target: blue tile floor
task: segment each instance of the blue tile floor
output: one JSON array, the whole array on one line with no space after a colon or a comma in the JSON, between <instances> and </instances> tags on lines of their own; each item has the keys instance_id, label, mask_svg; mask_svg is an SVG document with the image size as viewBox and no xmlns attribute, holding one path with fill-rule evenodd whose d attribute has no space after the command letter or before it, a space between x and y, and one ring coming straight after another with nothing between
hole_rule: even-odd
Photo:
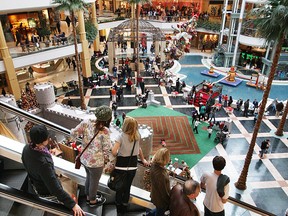
<instances>
[{"instance_id":1,"label":"blue tile floor","mask_svg":"<svg viewBox=\"0 0 288 216\"><path fill-rule=\"evenodd\" d=\"M288 124L287 121L284 128L285 134L284 138L275 137L273 133L279 124L280 118L275 117L275 112L264 118L257 138L253 156L249 170L247 182L247 189L244 191L240 191L235 188L234 184L238 179L242 168L252 135L254 125L253 120L253 116L243 117L243 113L234 110L233 114L229 115L222 109L215 114L217 120L230 118L232 121L232 127L229 140L223 145L219 144L213 149L195 166L191 170L193 177L198 180L204 171L212 170L212 166L211 161L215 155L221 155L225 157L227 161L227 166L224 171L231 179L231 196L248 203L264 209L278 216L283 216L285 210L288 206ZM187 105L180 94L175 98L171 97L170 91L163 87L159 87L157 83L151 77L147 77L143 74L146 88L151 89L155 92L155 99L160 101L162 105L187 115L191 114L191 105ZM214 80L208 76L204 78L199 75L202 70L208 70L201 63L202 56L192 56L181 59L182 68L181 73L188 76L185 80L187 85L199 84L203 79ZM109 97L109 86L105 80L101 85L99 89L89 89L85 90L85 101L92 111L101 104L111 105ZM64 81L78 80L77 73L67 70L60 72L53 72L47 76L42 76L35 73L34 79L25 79L20 81L21 88L25 88L26 82L45 82L50 81L60 85ZM224 86L223 90L223 94L232 95L234 100L240 98L254 100L255 97L261 99L263 92L247 87L243 81L237 88ZM135 89L132 93L124 90L124 101L117 104L119 107L117 111L118 115L122 115L122 112L127 113L137 108L135 104ZM255 215L245 211L230 204L225 204L226 215L233 216L237 215L246 216ZM287 91L288 85L284 86L272 86L270 97L274 98L278 97L279 100L287 100L287 95L278 93ZM267 154L264 159L259 159L258 154L261 141L267 138L271 139L271 146ZM79 92L73 91L69 93L72 101L75 106L80 106ZM58 102L67 103L68 95L61 95L57 98Z\"/></svg>"},{"instance_id":2,"label":"blue tile floor","mask_svg":"<svg viewBox=\"0 0 288 216\"><path fill-rule=\"evenodd\" d=\"M229 115L222 109L216 114L216 120L221 120L229 118L232 120L232 127L230 136L227 142L223 145L219 144L213 149L195 166L191 170L194 179L199 180L202 173L207 171L212 170L212 160L215 155L221 155L225 157L227 161L227 165L224 172L231 177L230 190L231 196L263 209L276 215L282 216L288 207L288 134L288 124L284 127L285 135L280 138L275 136L271 131L275 131L280 120L272 112L269 116L265 116L261 125L254 149L254 154L249 169L247 180L247 188L244 192L235 188L234 184L238 179L244 163L246 154L251 140L254 126L253 116L243 117L242 113L237 111ZM185 102L181 93L174 99L167 91L165 87L160 86L150 77L143 77L147 80L146 88L151 89L155 92L155 99L161 102L162 105L190 116L192 106ZM100 89L94 90L88 89L85 93L85 101L92 111L98 106L104 104L111 104L109 97L109 86L101 85ZM124 98L118 104L118 115L122 115L122 112L128 113L136 108L135 89L133 93L125 91ZM260 159L258 155L261 142L267 138L271 139L271 146L268 152L264 159ZM228 203L225 207L226 215L253 215ZM78 95L69 95L75 105L80 103ZM63 95L58 98L59 102L66 103L68 97ZM253 96L251 96L250 100L253 100Z\"/></svg>"}]
</instances>

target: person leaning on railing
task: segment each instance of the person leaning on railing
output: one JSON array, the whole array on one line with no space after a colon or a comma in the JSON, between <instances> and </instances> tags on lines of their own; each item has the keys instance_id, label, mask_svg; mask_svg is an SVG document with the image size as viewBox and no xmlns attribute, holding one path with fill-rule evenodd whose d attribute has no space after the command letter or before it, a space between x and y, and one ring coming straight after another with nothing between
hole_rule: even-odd
<instances>
[{"instance_id":1,"label":"person leaning on railing","mask_svg":"<svg viewBox=\"0 0 288 216\"><path fill-rule=\"evenodd\" d=\"M154 214L158 216L163 215L169 209L170 199L170 187L169 174L166 169L165 167L168 163L170 160L170 151L166 148L160 148L160 149L156 151L155 155L153 157L150 171L151 185L151 199L152 203L156 206L156 209L152 210L149 215L154 215Z\"/></svg>"}]
</instances>

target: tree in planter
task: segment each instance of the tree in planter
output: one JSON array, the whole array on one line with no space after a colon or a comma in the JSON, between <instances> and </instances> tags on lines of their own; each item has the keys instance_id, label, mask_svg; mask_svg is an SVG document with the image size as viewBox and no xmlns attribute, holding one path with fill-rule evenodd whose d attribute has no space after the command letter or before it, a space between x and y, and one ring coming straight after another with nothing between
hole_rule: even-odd
<instances>
[{"instance_id":1,"label":"tree in planter","mask_svg":"<svg viewBox=\"0 0 288 216\"><path fill-rule=\"evenodd\" d=\"M243 190L247 189L246 188L246 183L249 167L251 161L258 132L261 124L267 101L270 91L273 79L275 74L283 43L285 38L288 34L288 0L271 0L253 10L252 11L252 15L257 18L253 21L259 35L264 38L269 42L274 41L276 46L276 51L274 55L270 73L269 74L266 88L263 95L262 101L258 115L258 118L255 125L251 141L245 160L244 166L238 180L235 184L236 188Z\"/></svg>"},{"instance_id":2,"label":"tree in planter","mask_svg":"<svg viewBox=\"0 0 288 216\"><path fill-rule=\"evenodd\" d=\"M79 91L81 103L81 109L86 109L86 104L85 104L83 88L83 83L80 69L79 60L79 56L77 42L76 30L75 23L75 13L82 10L85 11L85 4L83 0L53 0L53 4L58 4L58 7L57 5L56 10L65 11L69 11L71 16L72 24L72 29L74 41L75 53L76 65L78 76L79 87Z\"/></svg>"},{"instance_id":3,"label":"tree in planter","mask_svg":"<svg viewBox=\"0 0 288 216\"><path fill-rule=\"evenodd\" d=\"M94 24L93 24L91 20L85 20L85 26L86 38L89 43L92 43L95 39L97 35L97 31L98 31ZM77 33L79 32L79 28L77 28Z\"/></svg>"},{"instance_id":4,"label":"tree in planter","mask_svg":"<svg viewBox=\"0 0 288 216\"><path fill-rule=\"evenodd\" d=\"M283 114L278 126L277 131L276 129L275 135L279 136L283 136L283 129L285 124L288 111L288 99L286 102L286 106L285 106Z\"/></svg>"}]
</instances>

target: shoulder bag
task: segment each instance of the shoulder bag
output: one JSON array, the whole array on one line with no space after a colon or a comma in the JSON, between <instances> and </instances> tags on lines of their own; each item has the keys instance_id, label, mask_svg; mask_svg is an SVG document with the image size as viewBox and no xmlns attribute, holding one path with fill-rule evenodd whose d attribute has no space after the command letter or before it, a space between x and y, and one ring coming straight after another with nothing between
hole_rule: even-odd
<instances>
[{"instance_id":1,"label":"shoulder bag","mask_svg":"<svg viewBox=\"0 0 288 216\"><path fill-rule=\"evenodd\" d=\"M81 161L80 158L84 152L89 146L97 135L98 135L99 131L100 130L98 130L90 141L86 146L81 152L81 153L76 156L75 161L75 169L80 169L81 165Z\"/></svg>"},{"instance_id":2,"label":"shoulder bag","mask_svg":"<svg viewBox=\"0 0 288 216\"><path fill-rule=\"evenodd\" d=\"M115 168L111 173L107 183L107 185L110 189L114 191L118 191L122 188L127 176L127 172L123 172L119 173ZM130 156L126 171L128 171L129 166L131 159L132 156L134 151L136 141L135 139L134 143Z\"/></svg>"}]
</instances>

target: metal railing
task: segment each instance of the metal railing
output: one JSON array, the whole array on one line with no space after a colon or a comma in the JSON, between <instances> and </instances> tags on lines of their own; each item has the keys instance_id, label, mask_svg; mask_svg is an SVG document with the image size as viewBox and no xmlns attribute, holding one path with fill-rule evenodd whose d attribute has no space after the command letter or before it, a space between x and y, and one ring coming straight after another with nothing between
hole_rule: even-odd
<instances>
[{"instance_id":1,"label":"metal railing","mask_svg":"<svg viewBox=\"0 0 288 216\"><path fill-rule=\"evenodd\" d=\"M26 205L35 207L48 212L55 211L60 211L59 215L65 214L68 212L62 211L63 208L58 209L58 206L55 208L49 204L43 202L43 201L24 192L20 192L16 190L10 189L7 186L0 184L0 195L7 198L21 203ZM55 131L59 132L63 134L70 134L70 130L45 119L42 118L23 110L1 101L0 102L0 109L3 111L8 112L21 117L25 118L30 121L40 124L44 124L49 128ZM145 192L145 195L141 195L141 191L145 191L142 189L133 187L131 190L131 202L137 205L147 208L153 208L153 205L150 200L149 196ZM249 211L253 212L259 215L266 216L275 216L273 214L232 197L229 197L228 202L231 204L241 208L243 212ZM110 189L103 182L107 182L108 176L105 174L100 178L104 177L104 181L101 179L100 184L102 189L106 193L111 193ZM85 176L79 175L78 170L74 171L78 173L71 173L67 170L65 174L69 173L73 176L77 178L85 179ZM178 183L183 184L185 178L178 176L173 176L173 180L174 180ZM62 164L61 161L55 161L55 169L59 168L58 166ZM11 155L11 150L7 149L3 149L0 144L0 151L10 151L9 155ZM22 156L21 155L21 151L19 152L14 152L14 154L20 154L18 157ZM74 163L70 163L69 168L74 167ZM60 166L60 171L66 169ZM5 153L2 155L6 157ZM37 202L34 201L37 200Z\"/></svg>"}]
</instances>

